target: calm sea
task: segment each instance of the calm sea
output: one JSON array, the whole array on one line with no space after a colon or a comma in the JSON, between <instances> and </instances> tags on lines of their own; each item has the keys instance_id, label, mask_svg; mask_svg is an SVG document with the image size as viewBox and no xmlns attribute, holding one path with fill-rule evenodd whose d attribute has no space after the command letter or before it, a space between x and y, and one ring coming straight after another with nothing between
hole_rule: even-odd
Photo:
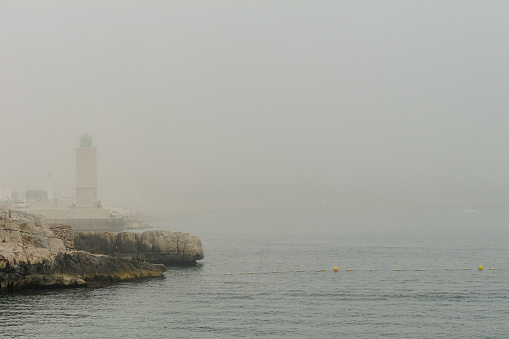
<instances>
[{"instance_id":1,"label":"calm sea","mask_svg":"<svg viewBox=\"0 0 509 339\"><path fill-rule=\"evenodd\" d=\"M368 208L344 209L253 209L210 211L154 211L159 219L153 222L157 228L188 232L201 238L206 257L198 266L189 268L170 268L164 277L137 282L122 283L96 288L0 295L0 337L81 338L213 338L236 337L368 338L385 337L408 338L509 338L509 209L481 209L466 214L460 209L398 209ZM339 272L333 273L333 266L339 266ZM482 263L484 271L476 269Z\"/></svg>"}]
</instances>

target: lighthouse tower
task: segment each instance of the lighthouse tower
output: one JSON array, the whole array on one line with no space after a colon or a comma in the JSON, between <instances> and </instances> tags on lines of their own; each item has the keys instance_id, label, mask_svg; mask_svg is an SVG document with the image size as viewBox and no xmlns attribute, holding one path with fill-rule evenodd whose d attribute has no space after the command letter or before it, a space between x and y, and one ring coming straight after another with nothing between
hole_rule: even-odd
<instances>
[{"instance_id":1,"label":"lighthouse tower","mask_svg":"<svg viewBox=\"0 0 509 339\"><path fill-rule=\"evenodd\" d=\"M93 208L98 206L97 189L97 166L96 157L97 149L92 146L92 139L86 132L80 139L80 147L76 149L76 208Z\"/></svg>"}]
</instances>

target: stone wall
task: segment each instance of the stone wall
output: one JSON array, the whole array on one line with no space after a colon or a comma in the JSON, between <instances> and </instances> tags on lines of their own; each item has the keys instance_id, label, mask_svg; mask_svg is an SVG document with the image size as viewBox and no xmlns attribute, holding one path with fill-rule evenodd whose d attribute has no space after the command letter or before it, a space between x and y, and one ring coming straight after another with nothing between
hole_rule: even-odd
<instances>
[{"instance_id":1,"label":"stone wall","mask_svg":"<svg viewBox=\"0 0 509 339\"><path fill-rule=\"evenodd\" d=\"M74 242L74 233L72 229L71 225L63 223L53 223L49 222L48 224L50 228L54 233L56 237L62 240L67 251L70 251L75 249Z\"/></svg>"},{"instance_id":2,"label":"stone wall","mask_svg":"<svg viewBox=\"0 0 509 339\"><path fill-rule=\"evenodd\" d=\"M34 202L34 206L22 211L43 216L49 221L56 223L60 223L71 224L73 231L93 231L116 232L132 229L142 229L151 227L139 212L116 208L106 208L102 209L94 208L70 208L66 206L61 207L61 202L50 205L51 202ZM64 203L69 204L69 202Z\"/></svg>"},{"instance_id":3,"label":"stone wall","mask_svg":"<svg viewBox=\"0 0 509 339\"><path fill-rule=\"evenodd\" d=\"M34 214L39 214L44 216L48 219L86 219L105 218L109 218L113 215L110 209L88 208L46 208L48 209L40 208L30 208L25 210L26 212Z\"/></svg>"},{"instance_id":4,"label":"stone wall","mask_svg":"<svg viewBox=\"0 0 509 339\"><path fill-rule=\"evenodd\" d=\"M116 232L120 231L125 230L126 226L124 218L111 217L113 218L85 218L63 219L57 219L49 218L52 222L70 224L74 231L105 231Z\"/></svg>"}]
</instances>

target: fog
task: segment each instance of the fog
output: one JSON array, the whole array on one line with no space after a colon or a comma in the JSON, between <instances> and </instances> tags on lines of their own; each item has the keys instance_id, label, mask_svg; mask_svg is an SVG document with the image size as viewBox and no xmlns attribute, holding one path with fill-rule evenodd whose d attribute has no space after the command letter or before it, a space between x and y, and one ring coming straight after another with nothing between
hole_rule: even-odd
<instances>
[{"instance_id":1,"label":"fog","mask_svg":"<svg viewBox=\"0 0 509 339\"><path fill-rule=\"evenodd\" d=\"M75 181L75 150L83 133L88 132L98 150L98 193L101 200L111 204L161 204L186 206L387 204L416 205L509 205L508 109L509 51L509 2L505 1L60 1L0 1L1 74L0 123L0 188L46 190L48 173L52 173L55 195L67 195Z\"/></svg>"}]
</instances>

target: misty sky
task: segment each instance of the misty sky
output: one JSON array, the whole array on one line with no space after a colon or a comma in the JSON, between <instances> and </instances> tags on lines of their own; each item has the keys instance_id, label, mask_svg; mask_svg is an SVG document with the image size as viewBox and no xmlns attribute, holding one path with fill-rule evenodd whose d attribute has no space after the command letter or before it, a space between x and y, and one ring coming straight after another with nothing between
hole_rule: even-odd
<instances>
[{"instance_id":1,"label":"misty sky","mask_svg":"<svg viewBox=\"0 0 509 339\"><path fill-rule=\"evenodd\" d=\"M167 204L276 203L366 203L509 204L509 94L509 1L285 1L42 1L0 0L0 188L45 190L47 173L52 173L56 193L67 194L75 179L75 150L82 134L88 131L98 149L99 198L108 203L160 201Z\"/></svg>"}]
</instances>

